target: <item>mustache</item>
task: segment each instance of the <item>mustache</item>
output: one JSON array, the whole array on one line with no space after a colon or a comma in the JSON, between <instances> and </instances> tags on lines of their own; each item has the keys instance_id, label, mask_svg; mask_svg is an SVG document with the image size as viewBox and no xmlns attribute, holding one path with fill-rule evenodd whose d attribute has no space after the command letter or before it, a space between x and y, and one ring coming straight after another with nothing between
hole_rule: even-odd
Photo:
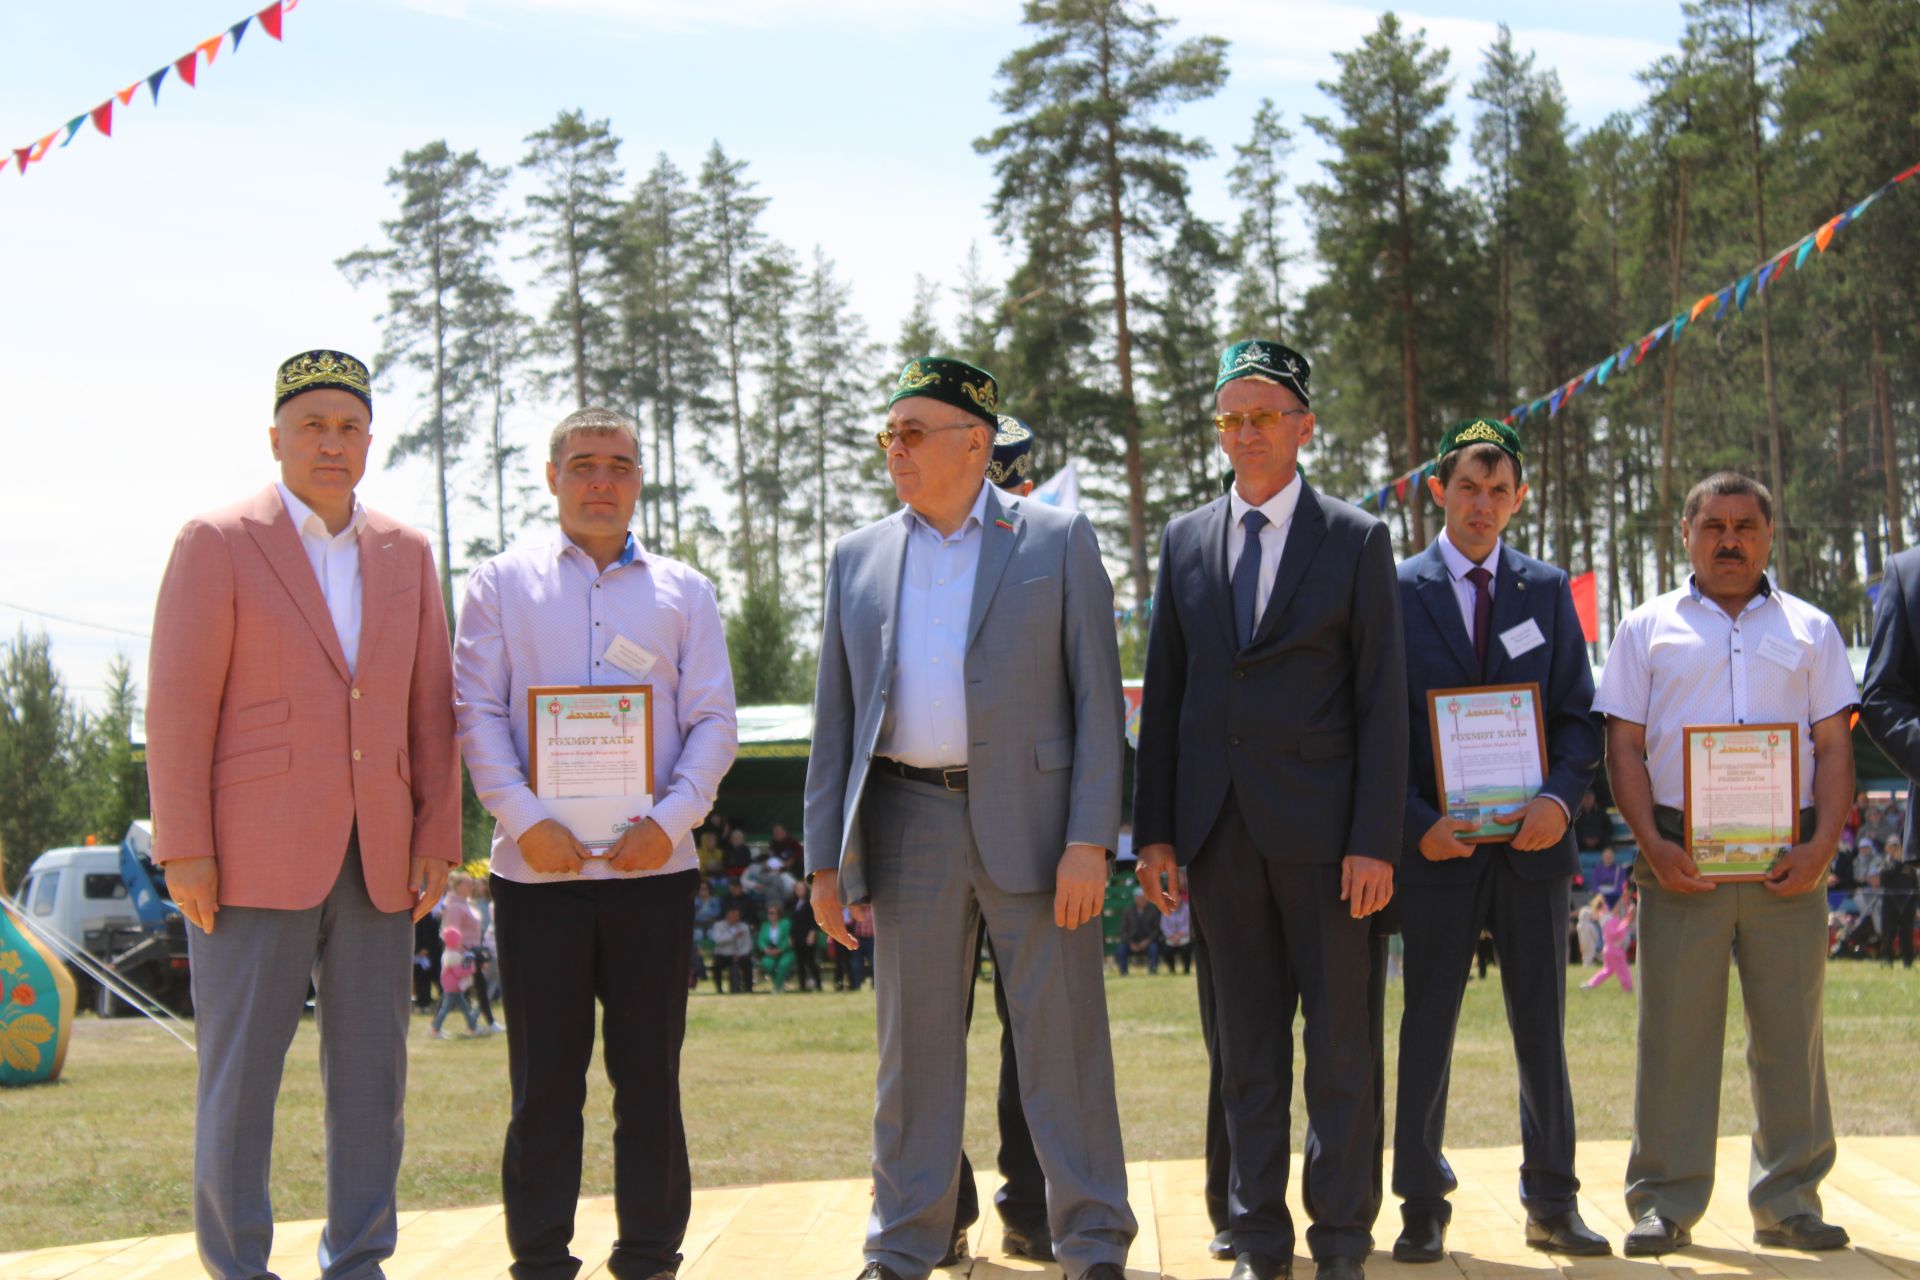
<instances>
[{"instance_id":1,"label":"mustache","mask_svg":"<svg viewBox=\"0 0 1920 1280\"><path fill-rule=\"evenodd\" d=\"M1738 562L1746 559L1745 553L1737 550L1723 550L1716 553L1714 559L1719 560L1725 560Z\"/></svg>"}]
</instances>

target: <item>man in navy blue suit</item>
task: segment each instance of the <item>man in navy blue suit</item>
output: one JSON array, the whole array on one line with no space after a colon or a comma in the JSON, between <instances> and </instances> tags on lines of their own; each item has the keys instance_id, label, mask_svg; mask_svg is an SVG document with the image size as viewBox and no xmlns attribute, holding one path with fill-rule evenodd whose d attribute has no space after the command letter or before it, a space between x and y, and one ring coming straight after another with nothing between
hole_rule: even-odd
<instances>
[{"instance_id":1,"label":"man in navy blue suit","mask_svg":"<svg viewBox=\"0 0 1920 1280\"><path fill-rule=\"evenodd\" d=\"M1566 573L1505 546L1501 534L1527 495L1519 433L1505 423L1483 418L1457 424L1443 436L1428 491L1445 513L1444 529L1427 549L1397 568L1406 641L1411 746L1397 901L1405 947L1405 1010L1401 1024L1392 1190L1402 1201L1404 1228L1392 1251L1398 1262L1435 1262L1443 1257L1455 1177L1442 1152L1452 1049L1470 965L1483 927L1495 942L1519 1071L1523 1154L1520 1187L1529 1246L1554 1253L1604 1256L1611 1246L1582 1222L1576 1208L1575 1121L1563 1038L1570 886L1579 865L1570 821L1603 753L1591 672ZM1509 840L1466 843L1479 822L1448 816L1438 797L1427 696L1431 689L1536 684L1547 757L1542 789L1528 804L1494 817L1518 828Z\"/></svg>"}]
</instances>

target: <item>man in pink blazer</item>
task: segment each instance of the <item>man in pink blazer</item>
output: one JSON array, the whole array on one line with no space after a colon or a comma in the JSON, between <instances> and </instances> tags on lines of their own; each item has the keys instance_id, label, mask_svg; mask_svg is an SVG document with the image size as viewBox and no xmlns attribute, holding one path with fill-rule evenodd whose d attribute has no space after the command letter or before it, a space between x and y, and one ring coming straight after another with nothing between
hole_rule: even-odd
<instances>
[{"instance_id":1,"label":"man in pink blazer","mask_svg":"<svg viewBox=\"0 0 1920 1280\"><path fill-rule=\"evenodd\" d=\"M460 794L446 615L431 550L423 534L360 505L353 492L366 467L372 410L367 367L341 352L318 350L295 356L278 369L271 441L282 478L246 501L190 520L179 534L158 598L151 650L147 726L156 858L188 923L199 1062L195 1140L195 1221L201 1260L214 1280L260 1280L268 1271L273 1224L268 1189L274 1111L283 1065L313 981L327 1109L328 1220L318 1251L323 1280L377 1278L397 1239L395 1188L401 1157L413 923L432 908L460 851Z\"/></svg>"}]
</instances>

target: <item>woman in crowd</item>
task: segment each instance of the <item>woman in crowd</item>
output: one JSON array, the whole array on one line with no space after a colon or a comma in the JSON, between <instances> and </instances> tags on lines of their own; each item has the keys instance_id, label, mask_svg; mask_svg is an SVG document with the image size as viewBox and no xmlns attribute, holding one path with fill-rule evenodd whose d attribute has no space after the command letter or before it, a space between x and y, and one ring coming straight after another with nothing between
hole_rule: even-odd
<instances>
[{"instance_id":1,"label":"woman in crowd","mask_svg":"<svg viewBox=\"0 0 1920 1280\"><path fill-rule=\"evenodd\" d=\"M781 905L777 901L766 904L766 919L759 928L758 943L761 960L776 994L783 993L795 965L790 924Z\"/></svg>"}]
</instances>

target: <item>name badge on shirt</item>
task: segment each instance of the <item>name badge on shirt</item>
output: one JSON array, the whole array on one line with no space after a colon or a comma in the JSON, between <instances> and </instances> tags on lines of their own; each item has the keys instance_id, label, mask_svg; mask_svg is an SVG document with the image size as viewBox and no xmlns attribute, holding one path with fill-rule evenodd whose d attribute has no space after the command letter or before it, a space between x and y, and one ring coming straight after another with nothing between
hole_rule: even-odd
<instances>
[{"instance_id":1,"label":"name badge on shirt","mask_svg":"<svg viewBox=\"0 0 1920 1280\"><path fill-rule=\"evenodd\" d=\"M1796 671L1801 664L1803 655L1799 645L1769 634L1760 641L1757 651L1760 656L1788 671Z\"/></svg>"},{"instance_id":2,"label":"name badge on shirt","mask_svg":"<svg viewBox=\"0 0 1920 1280\"><path fill-rule=\"evenodd\" d=\"M1536 621L1531 618L1499 635L1511 659L1516 659L1528 652L1545 644L1545 638Z\"/></svg>"},{"instance_id":3,"label":"name badge on shirt","mask_svg":"<svg viewBox=\"0 0 1920 1280\"><path fill-rule=\"evenodd\" d=\"M622 635L617 634L605 652L604 659L639 679L645 680L656 660L654 655Z\"/></svg>"}]
</instances>

